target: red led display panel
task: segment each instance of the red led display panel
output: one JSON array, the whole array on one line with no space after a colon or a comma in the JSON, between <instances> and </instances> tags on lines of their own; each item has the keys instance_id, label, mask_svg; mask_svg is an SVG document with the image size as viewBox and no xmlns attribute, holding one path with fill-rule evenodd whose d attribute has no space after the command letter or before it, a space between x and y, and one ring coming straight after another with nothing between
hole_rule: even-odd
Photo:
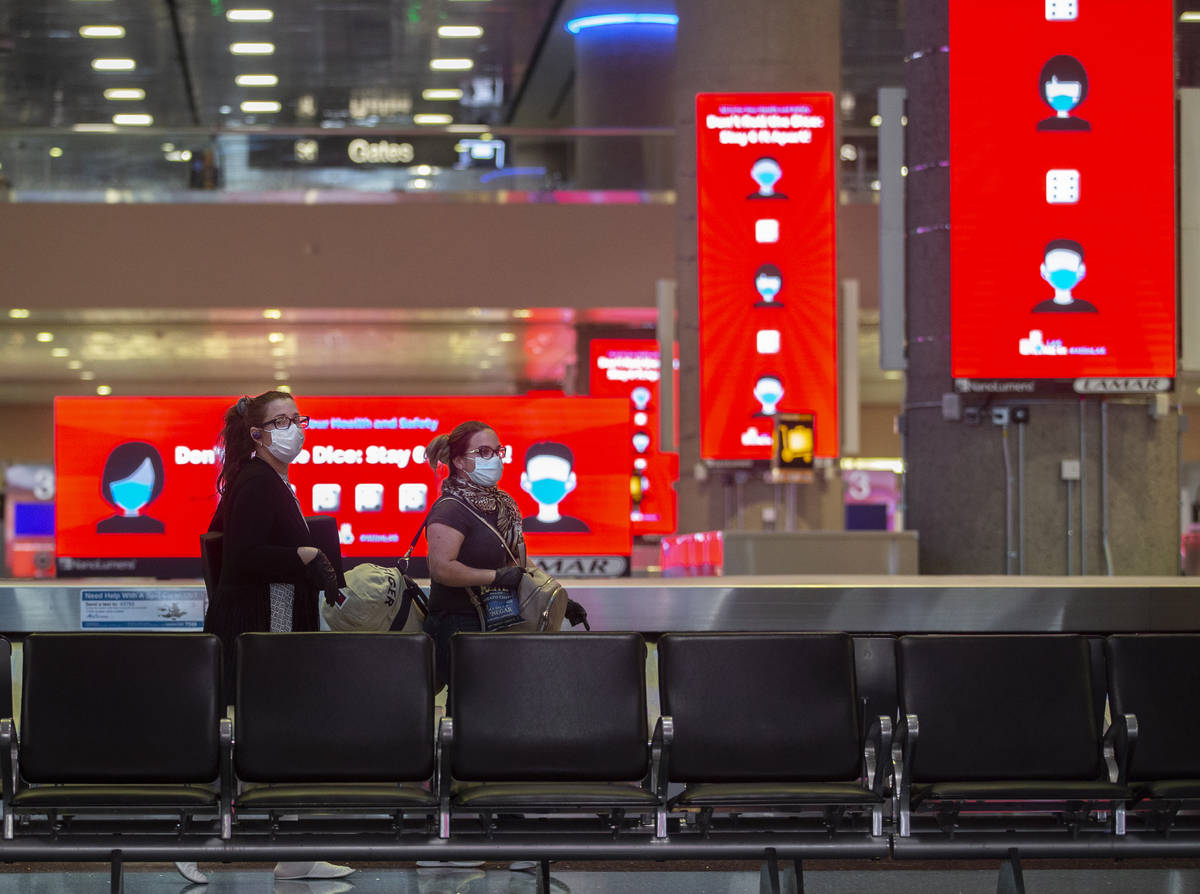
<instances>
[{"instance_id":1,"label":"red led display panel","mask_svg":"<svg viewBox=\"0 0 1200 894\"><path fill-rule=\"evenodd\" d=\"M424 448L432 438L469 418L494 424L502 443L511 446L500 486L515 497L525 519L530 556L630 555L629 491L631 447L629 399L578 397L297 397L298 411L311 416L303 450L288 473L305 514L334 514L339 524L343 555L350 557L395 557L403 554L441 486L424 458ZM125 571L110 561L132 558L188 558L198 556L198 535L207 529L217 503L215 442L230 398L108 398L60 398L55 401L57 496L57 548L60 568L67 573Z\"/></svg>"},{"instance_id":2,"label":"red led display panel","mask_svg":"<svg viewBox=\"0 0 1200 894\"><path fill-rule=\"evenodd\" d=\"M697 143L701 456L710 459L770 459L775 412L811 412L815 415L817 456L834 457L838 450L835 242L834 96L827 93L774 93L770 94L699 94L696 101Z\"/></svg>"},{"instance_id":3,"label":"red led display panel","mask_svg":"<svg viewBox=\"0 0 1200 894\"><path fill-rule=\"evenodd\" d=\"M618 397L628 400L633 416L631 467L629 471L630 513L633 535L674 533L677 526L677 498L673 485L678 476L678 454L660 452L660 390L661 364L657 342L646 339L593 339L590 343L589 393L593 396Z\"/></svg>"},{"instance_id":4,"label":"red led display panel","mask_svg":"<svg viewBox=\"0 0 1200 894\"><path fill-rule=\"evenodd\" d=\"M956 0L950 4L950 146L952 302L952 373L961 378L1172 377L1176 358L1173 11L1171 0L1152 0L1134 5L1122 0L1052 0L1002 5Z\"/></svg>"}]
</instances>

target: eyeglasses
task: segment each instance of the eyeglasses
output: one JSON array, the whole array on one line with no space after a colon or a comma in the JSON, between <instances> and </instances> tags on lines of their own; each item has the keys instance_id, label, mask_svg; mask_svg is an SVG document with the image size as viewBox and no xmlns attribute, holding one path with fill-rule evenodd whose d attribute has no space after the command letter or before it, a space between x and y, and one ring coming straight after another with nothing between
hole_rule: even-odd
<instances>
[{"instance_id":1,"label":"eyeglasses","mask_svg":"<svg viewBox=\"0 0 1200 894\"><path fill-rule=\"evenodd\" d=\"M261 428L265 430L287 430L294 422L299 428L304 429L308 427L310 420L310 416L298 415L291 417L282 414L278 416L266 421L262 424Z\"/></svg>"},{"instance_id":2,"label":"eyeglasses","mask_svg":"<svg viewBox=\"0 0 1200 894\"><path fill-rule=\"evenodd\" d=\"M499 456L503 457L509 448L503 445L494 448L486 445L480 447L465 451L465 455L476 455L482 459L489 459L495 456Z\"/></svg>"}]
</instances>

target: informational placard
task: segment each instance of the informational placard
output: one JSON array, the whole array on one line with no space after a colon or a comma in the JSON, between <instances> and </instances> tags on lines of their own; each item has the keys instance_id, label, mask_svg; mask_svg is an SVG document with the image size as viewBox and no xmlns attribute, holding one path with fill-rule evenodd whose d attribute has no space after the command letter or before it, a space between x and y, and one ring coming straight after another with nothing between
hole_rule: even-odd
<instances>
[{"instance_id":1,"label":"informational placard","mask_svg":"<svg viewBox=\"0 0 1200 894\"><path fill-rule=\"evenodd\" d=\"M202 629L205 611L205 591L201 588L180 588L166 589L83 589L80 593L80 608L81 630L109 630Z\"/></svg>"},{"instance_id":2,"label":"informational placard","mask_svg":"<svg viewBox=\"0 0 1200 894\"><path fill-rule=\"evenodd\" d=\"M814 480L814 416L810 413L777 413L775 419L771 460L771 477L774 482L808 483Z\"/></svg>"},{"instance_id":3,"label":"informational placard","mask_svg":"<svg viewBox=\"0 0 1200 894\"><path fill-rule=\"evenodd\" d=\"M1150 0L1133 6L1123 0L1044 0L998 5L968 0L951 0L949 16L950 56L951 319L953 376L964 379L1170 378L1175 374L1176 340L1174 28L1171 0Z\"/></svg>"},{"instance_id":4,"label":"informational placard","mask_svg":"<svg viewBox=\"0 0 1200 894\"><path fill-rule=\"evenodd\" d=\"M699 94L696 99L697 145L701 457L718 460L770 459L774 414L796 409L815 414L817 456L834 457L838 450L834 125L833 96L827 93L774 93L770 94Z\"/></svg>"},{"instance_id":5,"label":"informational placard","mask_svg":"<svg viewBox=\"0 0 1200 894\"><path fill-rule=\"evenodd\" d=\"M677 528L677 499L673 484L678 478L678 454L660 452L660 396L661 363L657 342L650 339L593 339L590 344L589 393L593 396L620 397L629 401L633 418L631 465L629 472L630 518L634 535L672 533Z\"/></svg>"},{"instance_id":6,"label":"informational placard","mask_svg":"<svg viewBox=\"0 0 1200 894\"><path fill-rule=\"evenodd\" d=\"M312 418L302 450L288 473L304 514L330 514L337 518L342 554L350 559L393 559L403 553L441 488L424 456L431 438L473 418L492 424L506 450L502 487L515 498L521 511L530 556L629 556L631 547L628 494L632 454L629 399L578 397L297 397L298 410ZM217 505L218 437L224 413L235 398L57 398L56 402L57 540L59 574L76 576L95 574L199 574L199 535L207 529Z\"/></svg>"}]
</instances>

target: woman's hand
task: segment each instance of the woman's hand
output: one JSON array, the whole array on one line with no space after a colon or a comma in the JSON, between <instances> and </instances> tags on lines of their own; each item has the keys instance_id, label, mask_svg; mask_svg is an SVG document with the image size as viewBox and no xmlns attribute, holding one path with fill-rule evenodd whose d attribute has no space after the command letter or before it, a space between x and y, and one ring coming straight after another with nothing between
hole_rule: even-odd
<instances>
[{"instance_id":1,"label":"woman's hand","mask_svg":"<svg viewBox=\"0 0 1200 894\"><path fill-rule=\"evenodd\" d=\"M297 553L303 564L308 565L321 553L318 548L310 546L302 546L297 548Z\"/></svg>"},{"instance_id":2,"label":"woman's hand","mask_svg":"<svg viewBox=\"0 0 1200 894\"><path fill-rule=\"evenodd\" d=\"M509 566L496 571L492 584L496 588L516 591L519 587L522 577L525 573L524 569L518 566Z\"/></svg>"},{"instance_id":3,"label":"woman's hand","mask_svg":"<svg viewBox=\"0 0 1200 894\"><path fill-rule=\"evenodd\" d=\"M306 580L313 589L323 591L326 603L331 605L335 602L338 589L338 581L336 572L327 556L319 550L315 550L316 556L304 566Z\"/></svg>"}]
</instances>

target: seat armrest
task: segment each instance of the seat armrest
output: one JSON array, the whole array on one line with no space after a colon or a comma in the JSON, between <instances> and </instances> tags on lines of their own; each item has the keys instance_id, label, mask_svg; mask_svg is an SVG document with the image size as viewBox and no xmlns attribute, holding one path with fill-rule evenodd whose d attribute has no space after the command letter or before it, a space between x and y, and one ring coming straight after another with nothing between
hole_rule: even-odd
<instances>
[{"instance_id":1,"label":"seat armrest","mask_svg":"<svg viewBox=\"0 0 1200 894\"><path fill-rule=\"evenodd\" d=\"M219 791L219 802L221 826L221 838L228 841L232 836L232 804L235 788L233 766L233 720L223 717L219 722L220 768Z\"/></svg>"},{"instance_id":2,"label":"seat armrest","mask_svg":"<svg viewBox=\"0 0 1200 894\"><path fill-rule=\"evenodd\" d=\"M667 714L659 717L650 743L651 757L650 784L657 799L655 818L655 838L664 841L667 837L667 827L668 813L667 806L670 771L670 750L674 736L673 718Z\"/></svg>"},{"instance_id":3,"label":"seat armrest","mask_svg":"<svg viewBox=\"0 0 1200 894\"><path fill-rule=\"evenodd\" d=\"M3 775L2 786L2 806L4 822L3 838L10 839L14 838L15 827L12 812L12 801L15 794L19 776L18 748L19 744L13 717L0 719L0 771Z\"/></svg>"},{"instance_id":4,"label":"seat armrest","mask_svg":"<svg viewBox=\"0 0 1200 894\"><path fill-rule=\"evenodd\" d=\"M903 718L893 742L892 757L894 780L893 794L894 806L894 815L898 818L900 835L907 838L911 832L911 769L919 732L919 719L917 714L906 714Z\"/></svg>"},{"instance_id":5,"label":"seat armrest","mask_svg":"<svg viewBox=\"0 0 1200 894\"><path fill-rule=\"evenodd\" d=\"M439 808L438 825L440 838L448 838L450 833L450 809L452 756L454 740L454 723L452 717L446 716L441 719L438 726L435 759L434 795L438 798Z\"/></svg>"},{"instance_id":6,"label":"seat armrest","mask_svg":"<svg viewBox=\"0 0 1200 894\"><path fill-rule=\"evenodd\" d=\"M866 779L866 786L877 795L883 795L888 775L887 768L892 749L893 729L891 718L885 715L879 715L872 724L864 743L863 763Z\"/></svg>"},{"instance_id":7,"label":"seat armrest","mask_svg":"<svg viewBox=\"0 0 1200 894\"><path fill-rule=\"evenodd\" d=\"M1138 722L1135 714L1114 715L1111 723L1103 738L1103 755L1111 782L1123 785L1127 784L1130 761L1138 739Z\"/></svg>"}]
</instances>

